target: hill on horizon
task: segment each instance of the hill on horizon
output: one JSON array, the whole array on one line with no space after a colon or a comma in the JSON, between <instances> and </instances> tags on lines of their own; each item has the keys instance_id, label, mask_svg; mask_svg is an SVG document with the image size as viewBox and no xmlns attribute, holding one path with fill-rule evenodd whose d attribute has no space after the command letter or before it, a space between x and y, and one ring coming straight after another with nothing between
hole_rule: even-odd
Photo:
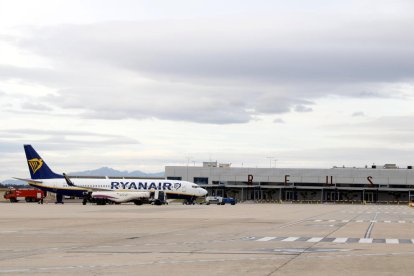
<instances>
[{"instance_id":1,"label":"hill on horizon","mask_svg":"<svg viewBox=\"0 0 414 276\"><path fill-rule=\"evenodd\" d=\"M68 173L69 176L104 176L127 177L164 177L164 172L152 173L146 173L139 170L131 171L132 172L124 171L120 171L112 168L106 167L102 167L94 170L90 170L75 172ZM2 185L23 185L27 183L25 182L14 179L5 179L7 180L0 181Z\"/></svg>"},{"instance_id":2,"label":"hill on horizon","mask_svg":"<svg viewBox=\"0 0 414 276\"><path fill-rule=\"evenodd\" d=\"M132 172L125 171L121 171L108 167L103 167L93 170L89 170L77 172L72 172L67 174L69 175L78 176L115 176L134 177L164 177L164 172L150 173L146 173L139 170L131 171Z\"/></svg>"}]
</instances>

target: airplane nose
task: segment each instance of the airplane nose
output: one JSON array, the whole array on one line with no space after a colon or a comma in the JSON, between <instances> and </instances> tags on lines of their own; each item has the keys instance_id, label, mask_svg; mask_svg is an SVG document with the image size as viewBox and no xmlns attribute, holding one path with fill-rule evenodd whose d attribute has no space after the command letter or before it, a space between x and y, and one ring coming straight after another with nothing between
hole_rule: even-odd
<instances>
[{"instance_id":1,"label":"airplane nose","mask_svg":"<svg viewBox=\"0 0 414 276\"><path fill-rule=\"evenodd\" d=\"M202 196L204 196L208 194L208 191L206 189L202 189Z\"/></svg>"}]
</instances>

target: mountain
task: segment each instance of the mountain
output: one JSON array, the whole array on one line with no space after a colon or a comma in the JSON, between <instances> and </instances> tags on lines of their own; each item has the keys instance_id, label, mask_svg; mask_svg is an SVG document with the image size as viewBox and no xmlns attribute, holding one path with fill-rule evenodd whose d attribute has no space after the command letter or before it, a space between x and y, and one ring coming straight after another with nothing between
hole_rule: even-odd
<instances>
[{"instance_id":1,"label":"mountain","mask_svg":"<svg viewBox=\"0 0 414 276\"><path fill-rule=\"evenodd\" d=\"M9 179L1 181L1 184L4 185L27 185L27 183L23 181L12 179Z\"/></svg>"},{"instance_id":2,"label":"mountain","mask_svg":"<svg viewBox=\"0 0 414 276\"><path fill-rule=\"evenodd\" d=\"M164 172L152 173L147 173L137 170L131 172L125 171L120 171L107 167L102 167L102 168L91 170L76 172L69 173L69 175L76 176L109 176L130 177L164 177Z\"/></svg>"},{"instance_id":3,"label":"mountain","mask_svg":"<svg viewBox=\"0 0 414 276\"><path fill-rule=\"evenodd\" d=\"M164 178L164 172L152 173L147 173L137 170L131 172L125 171L120 171L107 167L103 167L98 169L75 172L68 173L69 176L104 176L127 177L155 177ZM24 185L27 183L19 180L10 179L5 180L1 181L1 184L6 185Z\"/></svg>"}]
</instances>

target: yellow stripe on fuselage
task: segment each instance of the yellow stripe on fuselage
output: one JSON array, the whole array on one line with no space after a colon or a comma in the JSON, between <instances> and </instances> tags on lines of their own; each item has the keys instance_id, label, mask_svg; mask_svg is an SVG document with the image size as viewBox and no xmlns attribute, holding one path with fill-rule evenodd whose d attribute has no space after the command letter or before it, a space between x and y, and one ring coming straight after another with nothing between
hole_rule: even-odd
<instances>
[{"instance_id":1,"label":"yellow stripe on fuselage","mask_svg":"<svg viewBox=\"0 0 414 276\"><path fill-rule=\"evenodd\" d=\"M55 187L44 185L39 184L41 183L33 182L28 182L28 184L32 186L50 189L57 190L63 190L82 191L87 191L92 190L98 188L88 187L64 187L66 188L60 187ZM130 192L134 191L135 192L151 192L156 190L149 190L145 191L141 190L120 189L114 190L101 188L100 190L103 191L123 192ZM167 195L170 194L175 194L189 196L195 196L195 195L182 192L164 191Z\"/></svg>"},{"instance_id":2,"label":"yellow stripe on fuselage","mask_svg":"<svg viewBox=\"0 0 414 276\"><path fill-rule=\"evenodd\" d=\"M34 186L50 189L59 190L88 190L87 188L71 187L64 188L62 187L55 187L44 185L34 182L28 182L29 185Z\"/></svg>"}]
</instances>

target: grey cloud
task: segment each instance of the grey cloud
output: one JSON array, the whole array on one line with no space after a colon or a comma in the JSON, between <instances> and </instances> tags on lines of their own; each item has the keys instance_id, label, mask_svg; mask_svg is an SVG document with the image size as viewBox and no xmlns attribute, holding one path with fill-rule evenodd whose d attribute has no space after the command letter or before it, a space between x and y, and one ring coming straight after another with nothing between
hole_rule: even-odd
<instances>
[{"instance_id":1,"label":"grey cloud","mask_svg":"<svg viewBox=\"0 0 414 276\"><path fill-rule=\"evenodd\" d=\"M332 28L313 26L303 26L303 30L290 26L290 32L285 31L271 21L257 21L255 27L247 28L242 21L231 24L224 22L207 23L202 21L141 23L131 22L103 23L83 26L67 25L39 29L33 38L21 40L21 45L46 56L52 56L57 59L88 59L98 63L107 64L158 77L167 76L182 79L188 78L243 79L256 82L305 81L374 81L393 81L413 77L414 70L413 61L409 58L414 52L409 43L414 41L414 37L409 27L414 21L406 17L389 22L377 18L370 23L360 19L355 22L331 22ZM303 18L305 22L314 18Z\"/></svg>"},{"instance_id":2,"label":"grey cloud","mask_svg":"<svg viewBox=\"0 0 414 276\"><path fill-rule=\"evenodd\" d=\"M285 122L283 119L279 118L275 119L272 121L277 124L284 124Z\"/></svg>"},{"instance_id":3,"label":"grey cloud","mask_svg":"<svg viewBox=\"0 0 414 276\"><path fill-rule=\"evenodd\" d=\"M311 112L313 109L307 106L303 105L296 105L294 109L296 112L300 112L302 113L307 112Z\"/></svg>"},{"instance_id":4,"label":"grey cloud","mask_svg":"<svg viewBox=\"0 0 414 276\"><path fill-rule=\"evenodd\" d=\"M5 79L18 78L56 88L57 95L35 100L31 105L52 104L62 108L79 108L81 116L88 118L111 119L133 118L137 119L154 118L216 124L245 123L260 114L279 114L293 111L310 113L314 100L329 95L336 95L367 98L384 96L384 92L379 90L380 83L414 80L414 61L410 58L414 53L412 46L414 38L409 27L414 19L406 17L395 18L390 22L377 17L368 22L364 19L329 21L330 17L322 18L316 25L313 18L305 18L300 28L296 25L298 18L284 19L280 22L272 19L258 19L251 25L251 20L239 19L231 22L222 20L207 22L202 20L137 22L111 22L86 25L63 25L33 29L31 33L17 39L19 47L50 59L53 63L53 69L35 69L0 66L0 77ZM374 89L368 89L378 82ZM282 27L283 20L287 27Z\"/></svg>"},{"instance_id":5,"label":"grey cloud","mask_svg":"<svg viewBox=\"0 0 414 276\"><path fill-rule=\"evenodd\" d=\"M376 120L369 123L359 125L362 127L375 127L381 129L385 129L394 131L405 132L409 132L414 133L414 116L388 116L384 117L381 117Z\"/></svg>"},{"instance_id":6,"label":"grey cloud","mask_svg":"<svg viewBox=\"0 0 414 276\"><path fill-rule=\"evenodd\" d=\"M7 135L0 143L0 152L2 155L3 158L4 156L4 154L8 154L15 153L21 151L22 151L22 145L17 142L13 141L3 141L6 140L7 139Z\"/></svg>"},{"instance_id":7,"label":"grey cloud","mask_svg":"<svg viewBox=\"0 0 414 276\"><path fill-rule=\"evenodd\" d=\"M21 106L23 109L28 110L41 111L39 112L48 111L54 110L52 108L46 105L37 103L28 102L24 102Z\"/></svg>"},{"instance_id":8,"label":"grey cloud","mask_svg":"<svg viewBox=\"0 0 414 276\"><path fill-rule=\"evenodd\" d=\"M283 97L280 92L258 92L256 97L253 97L249 102L251 108L260 113L266 113L270 114L279 113L284 113L288 112L291 106L298 102L300 102L303 100Z\"/></svg>"},{"instance_id":9,"label":"grey cloud","mask_svg":"<svg viewBox=\"0 0 414 276\"><path fill-rule=\"evenodd\" d=\"M368 122L357 124L352 125L353 128L373 129L378 130L376 131L390 132L411 133L411 136L414 131L414 124L412 123L414 120L414 116L385 116ZM345 129L348 126L344 126Z\"/></svg>"},{"instance_id":10,"label":"grey cloud","mask_svg":"<svg viewBox=\"0 0 414 276\"><path fill-rule=\"evenodd\" d=\"M395 163L401 166L412 165L413 163L414 149L387 149L374 147L372 148L358 148L349 147L347 148L321 148L313 150L303 150L300 152L289 152L289 156L280 156L281 160L309 160L308 168L309 167L317 167L321 161L324 167L330 167L335 166L342 167L342 165L349 167L355 166L358 167L364 167L365 165L369 165L373 163L378 164ZM318 159L310 160L308 156L318 156ZM304 167L303 163L297 165L300 167Z\"/></svg>"},{"instance_id":11,"label":"grey cloud","mask_svg":"<svg viewBox=\"0 0 414 276\"><path fill-rule=\"evenodd\" d=\"M351 115L354 117L361 117L365 116L365 113L360 111L359 112L355 112Z\"/></svg>"},{"instance_id":12,"label":"grey cloud","mask_svg":"<svg viewBox=\"0 0 414 276\"><path fill-rule=\"evenodd\" d=\"M69 150L87 148L95 148L104 146L129 145L135 145L140 144L138 140L123 136L82 131L69 131L53 129L49 130L33 129L8 129L0 131L0 136L4 138L0 146L0 149L8 151L17 152L22 151L22 144L38 144L45 145L47 149L58 150ZM73 139L73 136L82 137L79 139ZM31 137L29 142L26 137Z\"/></svg>"},{"instance_id":13,"label":"grey cloud","mask_svg":"<svg viewBox=\"0 0 414 276\"><path fill-rule=\"evenodd\" d=\"M385 117L382 117L361 123L348 122L348 124L332 125L327 125L322 129L330 131L335 130L335 133L340 133L337 135L330 135L331 138L345 140L353 140L357 143L369 144L373 145L380 144L387 145L386 147L394 148L403 147L408 150L412 147L413 143L414 127L412 123L414 120L414 116L389 116Z\"/></svg>"},{"instance_id":14,"label":"grey cloud","mask_svg":"<svg viewBox=\"0 0 414 276\"><path fill-rule=\"evenodd\" d=\"M393 96L391 95L386 95L382 93L380 93L376 91L362 91L358 93L355 96L359 98L389 98Z\"/></svg>"}]
</instances>

